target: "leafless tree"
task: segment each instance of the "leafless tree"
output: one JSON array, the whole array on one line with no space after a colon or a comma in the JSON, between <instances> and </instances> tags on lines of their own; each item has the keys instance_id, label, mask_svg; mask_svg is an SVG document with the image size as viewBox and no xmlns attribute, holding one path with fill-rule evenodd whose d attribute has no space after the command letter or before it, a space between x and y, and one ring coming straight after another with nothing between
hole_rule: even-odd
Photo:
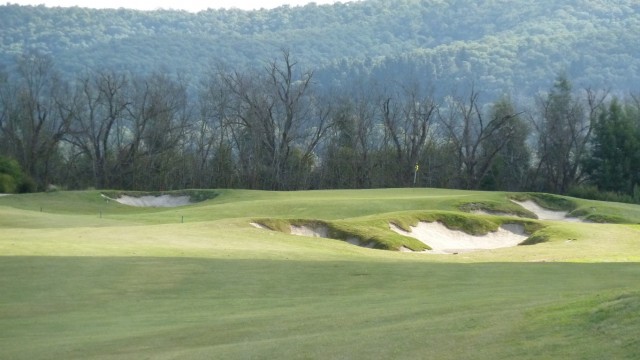
<instances>
[{"instance_id":1,"label":"leafless tree","mask_svg":"<svg viewBox=\"0 0 640 360\"><path fill-rule=\"evenodd\" d=\"M480 181L487 173L494 159L501 149L507 144L513 130L509 125L511 119L518 114L502 114L487 120L480 106L479 93L472 88L467 99L455 98L450 98L445 112L438 112L439 119L444 128L446 137L457 153L458 164L460 168L461 187L468 189L477 189L480 185ZM491 146L486 145L491 139Z\"/></svg>"},{"instance_id":2,"label":"leafless tree","mask_svg":"<svg viewBox=\"0 0 640 360\"><path fill-rule=\"evenodd\" d=\"M91 160L94 186L99 189L110 187L110 169L113 165L114 151L117 144L113 138L120 130L117 125L124 123L127 109L130 104L128 98L128 78L123 74L118 74L114 72L101 72L93 74L88 74L78 79L73 103L75 108L70 134L69 141Z\"/></svg>"},{"instance_id":3,"label":"leafless tree","mask_svg":"<svg viewBox=\"0 0 640 360\"><path fill-rule=\"evenodd\" d=\"M265 73L254 73L250 76L246 73L235 72L223 76L227 89L233 96L233 114L231 119L233 126L233 136L246 172L253 179L251 186L275 189L284 189L294 187L290 182L295 176L293 172L296 166L303 162L309 161L314 150L327 131L330 111L327 107L319 106L311 88L312 72L297 72L296 64L285 49L280 60L275 60L267 65ZM257 183L259 177L262 181L261 185Z\"/></svg>"},{"instance_id":4,"label":"leafless tree","mask_svg":"<svg viewBox=\"0 0 640 360\"><path fill-rule=\"evenodd\" d=\"M59 152L58 146L68 130L72 113L68 112L69 107L65 103L69 94L67 85L59 79L53 68L53 63L50 57L33 52L26 52L19 59L16 77L6 82L0 92L0 102L2 106L3 119L0 124L4 142L8 152L19 161L24 170L35 179L39 187L43 188L51 183L50 174L50 169L52 161Z\"/></svg>"},{"instance_id":5,"label":"leafless tree","mask_svg":"<svg viewBox=\"0 0 640 360\"><path fill-rule=\"evenodd\" d=\"M406 91L395 99L388 97L383 101L381 114L387 135L391 142L395 155L395 162L398 167L397 171L400 185L405 186L411 185L414 175L414 166L418 165L419 159L426 146L432 124L438 109L438 103L430 96L419 96L416 89Z\"/></svg>"}]
</instances>

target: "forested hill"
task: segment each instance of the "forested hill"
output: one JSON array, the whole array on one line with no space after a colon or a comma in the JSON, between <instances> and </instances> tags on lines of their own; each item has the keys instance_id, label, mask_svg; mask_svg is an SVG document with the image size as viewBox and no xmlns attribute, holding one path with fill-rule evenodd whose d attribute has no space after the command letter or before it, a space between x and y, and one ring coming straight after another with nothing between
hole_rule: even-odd
<instances>
[{"instance_id":1,"label":"forested hill","mask_svg":"<svg viewBox=\"0 0 640 360\"><path fill-rule=\"evenodd\" d=\"M235 10L207 10L196 14L180 11L93 10L81 8L54 8L11 5L0 6L0 66L11 67L16 56L31 48L51 54L58 69L67 75L91 69L106 68L146 73L158 69L197 78L213 64L224 63L243 68L262 64L277 57L280 50L286 47L302 66L316 71L316 81L335 84L351 81L354 74L371 75L375 78L409 79L419 76L448 90L473 83L487 93L508 92L517 95L530 95L541 89L546 89L558 73L565 73L578 86L607 87L621 91L636 90L640 74L640 3L634 0L366 0L355 2L249 11Z\"/></svg>"}]
</instances>

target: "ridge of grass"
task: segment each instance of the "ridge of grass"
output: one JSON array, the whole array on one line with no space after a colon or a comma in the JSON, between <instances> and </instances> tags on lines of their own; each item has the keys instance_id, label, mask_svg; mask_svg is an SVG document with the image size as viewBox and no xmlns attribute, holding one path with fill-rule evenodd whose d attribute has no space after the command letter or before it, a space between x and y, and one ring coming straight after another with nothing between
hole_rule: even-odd
<instances>
[{"instance_id":1,"label":"ridge of grass","mask_svg":"<svg viewBox=\"0 0 640 360\"><path fill-rule=\"evenodd\" d=\"M543 193L513 193L510 197L515 200L520 201L532 200L542 207L550 210L561 211L565 211L570 212L574 210L578 207L576 200L563 196L553 194Z\"/></svg>"},{"instance_id":2,"label":"ridge of grass","mask_svg":"<svg viewBox=\"0 0 640 360\"><path fill-rule=\"evenodd\" d=\"M482 201L480 202L463 202L458 205L458 209L464 212L471 213L475 211L483 211L495 215L512 215L520 217L535 219L537 218L535 214L510 201Z\"/></svg>"}]
</instances>

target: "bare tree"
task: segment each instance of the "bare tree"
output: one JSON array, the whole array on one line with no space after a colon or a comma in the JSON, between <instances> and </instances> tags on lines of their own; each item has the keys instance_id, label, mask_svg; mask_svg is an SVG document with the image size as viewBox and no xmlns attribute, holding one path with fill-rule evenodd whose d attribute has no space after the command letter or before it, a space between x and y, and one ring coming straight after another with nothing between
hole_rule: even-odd
<instances>
[{"instance_id":1,"label":"bare tree","mask_svg":"<svg viewBox=\"0 0 640 360\"><path fill-rule=\"evenodd\" d=\"M127 96L128 78L123 74L117 74L113 72L102 72L94 74L90 74L78 79L74 101L75 110L69 138L69 141L91 160L94 186L99 189L110 187L110 168L114 165L109 163L115 158L114 149L116 145L113 136L118 134L118 123L123 124L129 102Z\"/></svg>"},{"instance_id":2,"label":"bare tree","mask_svg":"<svg viewBox=\"0 0 640 360\"><path fill-rule=\"evenodd\" d=\"M125 142L125 146L121 149L119 163L126 177L124 186L139 189L147 189L164 190L181 184L182 172L180 152L183 147L190 116L186 86L182 81L172 79L165 75L156 73L133 81L133 90L131 106L127 107L129 122L128 126L129 140Z\"/></svg>"},{"instance_id":3,"label":"bare tree","mask_svg":"<svg viewBox=\"0 0 640 360\"><path fill-rule=\"evenodd\" d=\"M496 156L507 143L514 130L510 125L512 118L519 114L500 114L487 120L480 108L479 93L472 89L467 99L450 99L446 112L439 112L438 116L445 131L445 135L457 153L458 164L460 168L460 186L466 189L479 189L481 179L486 175Z\"/></svg>"},{"instance_id":4,"label":"bare tree","mask_svg":"<svg viewBox=\"0 0 640 360\"><path fill-rule=\"evenodd\" d=\"M231 150L231 124L229 120L231 108L230 99L231 95L227 92L223 81L220 77L221 71L211 73L203 84L199 97L199 108L198 117L190 134L195 158L192 171L194 176L193 183L196 187L233 187L236 182L235 164Z\"/></svg>"},{"instance_id":5,"label":"bare tree","mask_svg":"<svg viewBox=\"0 0 640 360\"><path fill-rule=\"evenodd\" d=\"M10 154L17 159L28 174L35 179L39 187L43 188L50 183L50 169L52 161L59 152L58 146L68 130L71 114L66 105L68 90L65 83L60 80L53 68L53 63L50 57L33 52L27 52L21 56L18 62L18 68L17 77L6 82L0 92L0 100L3 109L2 114L3 118L0 131Z\"/></svg>"},{"instance_id":6,"label":"bare tree","mask_svg":"<svg viewBox=\"0 0 640 360\"><path fill-rule=\"evenodd\" d=\"M402 94L395 100L389 96L382 102L382 116L387 136L390 138L395 155L394 163L398 166L397 172L399 184L403 186L411 185L414 175L414 166L418 166L418 161L425 148L433 120L439 106L431 96L420 97L417 90L413 89Z\"/></svg>"},{"instance_id":7,"label":"bare tree","mask_svg":"<svg viewBox=\"0 0 640 360\"><path fill-rule=\"evenodd\" d=\"M323 164L324 183L329 187L346 188L367 188L373 185L372 173L373 167L372 154L380 145L375 136L375 128L379 109L371 93L371 89L354 88L349 90L349 95L336 96L334 111L332 115L332 122L334 126L331 131L330 138Z\"/></svg>"},{"instance_id":8,"label":"bare tree","mask_svg":"<svg viewBox=\"0 0 640 360\"><path fill-rule=\"evenodd\" d=\"M251 167L248 175L255 179L261 177L263 182L259 185L254 182L251 186L257 186L273 189L284 189L296 187L291 181L296 178L295 169L302 162L308 161L319 142L326 134L329 123L329 108L319 106L311 90L312 72L297 72L296 62L292 60L288 51L283 51L281 60L276 60L268 64L265 74L256 73L251 76L237 72L223 76L225 83L234 97L233 104L233 135L245 168Z\"/></svg>"}]
</instances>

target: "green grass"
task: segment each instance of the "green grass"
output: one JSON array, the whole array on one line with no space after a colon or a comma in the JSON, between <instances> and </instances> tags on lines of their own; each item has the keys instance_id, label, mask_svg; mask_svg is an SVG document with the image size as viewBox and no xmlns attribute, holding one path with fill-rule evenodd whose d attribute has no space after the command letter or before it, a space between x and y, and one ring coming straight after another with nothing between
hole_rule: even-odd
<instances>
[{"instance_id":1,"label":"green grass","mask_svg":"<svg viewBox=\"0 0 640 360\"><path fill-rule=\"evenodd\" d=\"M215 197L187 207L168 209L134 208L103 200L99 191L14 195L0 199L0 359L214 359L344 359L348 358L517 359L634 359L639 357L640 291L637 284L640 273L640 206L573 199L575 211L582 209L590 215L618 216L624 224L571 223L540 221L510 216L474 215L458 211L465 203L490 204L509 209L512 194L424 189L390 189L386 190L278 192L218 190ZM519 222L547 241L533 245L454 255L416 254L356 247L339 240L297 237L285 233L289 223L326 223L335 231L392 242L402 237L388 230L390 220L404 227L423 220L445 222L471 232L489 231L503 223ZM267 220L285 232L256 229L248 224L255 219Z\"/></svg>"},{"instance_id":2,"label":"green grass","mask_svg":"<svg viewBox=\"0 0 640 360\"><path fill-rule=\"evenodd\" d=\"M597 359L608 353L617 358L632 358L637 355L638 296L630 290L640 274L636 264L443 264L407 262L230 260L155 258L76 258L5 258L0 263L1 272L14 274L15 279L3 279L2 337L0 341L2 358L85 358L320 358L556 358ZM618 307L612 294L630 294ZM607 326L602 333L595 331L600 326Z\"/></svg>"}]
</instances>

